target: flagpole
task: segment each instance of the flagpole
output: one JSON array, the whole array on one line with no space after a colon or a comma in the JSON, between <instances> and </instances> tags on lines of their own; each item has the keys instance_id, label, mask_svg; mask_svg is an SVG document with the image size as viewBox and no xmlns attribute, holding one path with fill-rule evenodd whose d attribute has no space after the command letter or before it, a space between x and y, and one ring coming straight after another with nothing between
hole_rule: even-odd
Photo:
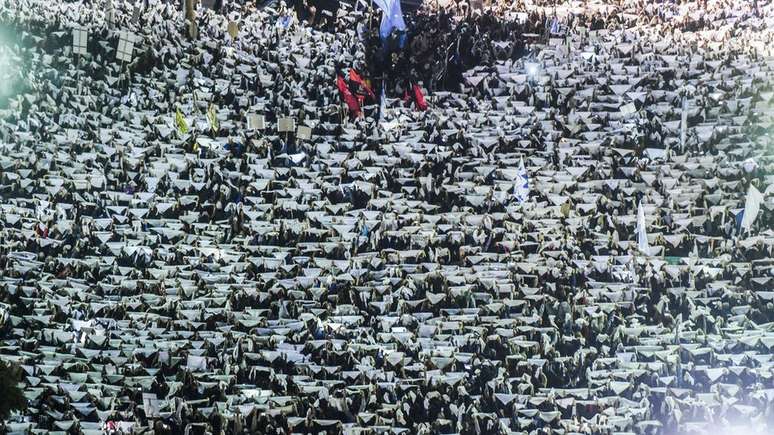
<instances>
[{"instance_id":1,"label":"flagpole","mask_svg":"<svg viewBox=\"0 0 774 435\"><path fill-rule=\"evenodd\" d=\"M80 71L81 57L80 55L76 54L76 80L78 84L77 87L77 92L80 97L82 94L81 75Z\"/></svg>"},{"instance_id":2,"label":"flagpole","mask_svg":"<svg viewBox=\"0 0 774 435\"><path fill-rule=\"evenodd\" d=\"M372 29L373 8L373 0L369 0L369 14L368 12L369 18L369 32L368 30L369 35L369 37Z\"/></svg>"}]
</instances>

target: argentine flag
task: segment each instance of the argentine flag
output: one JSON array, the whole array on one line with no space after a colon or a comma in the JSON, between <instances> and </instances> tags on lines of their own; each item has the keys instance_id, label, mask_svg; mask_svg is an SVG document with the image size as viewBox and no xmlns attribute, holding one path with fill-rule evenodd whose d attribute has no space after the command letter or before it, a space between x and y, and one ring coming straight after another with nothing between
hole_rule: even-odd
<instances>
[{"instance_id":1,"label":"argentine flag","mask_svg":"<svg viewBox=\"0 0 774 435\"><path fill-rule=\"evenodd\" d=\"M401 7L400 0L374 0L374 2L383 12L383 14L380 26L380 35L383 40L388 38L393 29L397 29L400 31L405 31L407 27L403 18Z\"/></svg>"}]
</instances>

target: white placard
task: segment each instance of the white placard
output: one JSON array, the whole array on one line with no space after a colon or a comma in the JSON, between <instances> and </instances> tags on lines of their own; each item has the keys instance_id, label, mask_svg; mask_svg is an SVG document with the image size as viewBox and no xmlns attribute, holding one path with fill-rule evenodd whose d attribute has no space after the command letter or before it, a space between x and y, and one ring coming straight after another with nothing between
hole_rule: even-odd
<instances>
[{"instance_id":1,"label":"white placard","mask_svg":"<svg viewBox=\"0 0 774 435\"><path fill-rule=\"evenodd\" d=\"M84 55L87 53L88 34L86 30L82 28L75 28L72 30L73 40L73 54Z\"/></svg>"},{"instance_id":2,"label":"white placard","mask_svg":"<svg viewBox=\"0 0 774 435\"><path fill-rule=\"evenodd\" d=\"M277 132L293 132L295 129L295 120L292 118L286 117L284 118L278 118L277 123Z\"/></svg>"},{"instance_id":3,"label":"white placard","mask_svg":"<svg viewBox=\"0 0 774 435\"><path fill-rule=\"evenodd\" d=\"M298 139L305 140L311 140L312 134L312 130L309 126L299 125L297 129L296 135Z\"/></svg>"},{"instance_id":4,"label":"white placard","mask_svg":"<svg viewBox=\"0 0 774 435\"><path fill-rule=\"evenodd\" d=\"M265 129L265 119L264 115L251 113L247 115L247 128L251 130L261 130Z\"/></svg>"},{"instance_id":5,"label":"white placard","mask_svg":"<svg viewBox=\"0 0 774 435\"><path fill-rule=\"evenodd\" d=\"M118 45L116 55L117 60L124 62L131 62L135 43L136 39L136 35L130 31L122 30L120 33Z\"/></svg>"}]
</instances>

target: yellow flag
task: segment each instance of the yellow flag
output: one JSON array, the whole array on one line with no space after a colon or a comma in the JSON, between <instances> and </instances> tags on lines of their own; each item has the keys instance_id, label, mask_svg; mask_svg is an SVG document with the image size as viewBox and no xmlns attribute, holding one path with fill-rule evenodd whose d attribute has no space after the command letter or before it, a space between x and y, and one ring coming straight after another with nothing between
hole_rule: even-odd
<instances>
[{"instance_id":1,"label":"yellow flag","mask_svg":"<svg viewBox=\"0 0 774 435\"><path fill-rule=\"evenodd\" d=\"M232 39L236 39L237 35L238 37L239 28L237 23L233 21L230 21L227 26L227 30Z\"/></svg>"},{"instance_id":2,"label":"yellow flag","mask_svg":"<svg viewBox=\"0 0 774 435\"><path fill-rule=\"evenodd\" d=\"M179 108L177 108L176 113L176 123L180 134L183 135L187 133L189 129L186 121L182 113Z\"/></svg>"},{"instance_id":3,"label":"yellow flag","mask_svg":"<svg viewBox=\"0 0 774 435\"><path fill-rule=\"evenodd\" d=\"M213 133L217 133L219 130L219 125L215 108L214 104L210 104L208 110L207 115L210 125L211 129Z\"/></svg>"}]
</instances>

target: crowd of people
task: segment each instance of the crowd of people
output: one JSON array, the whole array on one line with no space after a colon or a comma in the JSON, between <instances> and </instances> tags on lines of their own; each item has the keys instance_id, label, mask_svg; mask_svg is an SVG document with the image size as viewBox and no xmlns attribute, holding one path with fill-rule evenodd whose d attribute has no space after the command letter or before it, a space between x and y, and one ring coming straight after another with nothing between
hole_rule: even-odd
<instances>
[{"instance_id":1,"label":"crowd of people","mask_svg":"<svg viewBox=\"0 0 774 435\"><path fill-rule=\"evenodd\" d=\"M516 60L530 54L528 48L531 43L545 40L551 37L565 37L566 33L617 29L646 25L657 25L668 30L695 31L703 30L719 20L734 19L737 14L760 15L760 8L755 1L739 3L727 0L716 0L704 2L655 2L646 0L614 2L593 2L517 1L475 2L449 0L424 2L418 13L409 16L407 31L403 34L395 33L389 41L384 41L378 36L378 25L371 25L367 47L370 70L373 77L383 77L391 84L399 83L403 77L423 81L430 90L459 91L462 84L462 72L479 65L489 65L497 61ZM380 13L376 7L370 7L369 13L378 17ZM369 23L377 22L372 18Z\"/></svg>"},{"instance_id":2,"label":"crowd of people","mask_svg":"<svg viewBox=\"0 0 774 435\"><path fill-rule=\"evenodd\" d=\"M0 1L3 44L16 92L0 110L0 359L20 366L28 408L4 423L7 433L290 434L456 433L465 434L707 434L725 430L764 434L774 429L774 156L771 137L774 10L770 1L688 2L658 10L646 2L528 3L481 14L426 9L406 20L423 24L398 51L384 44L410 72L392 82L376 69L367 29L369 8L342 5L321 30L285 4L259 9L251 5L197 11L197 36L192 39L178 2L111 2L109 8L47 0ZM73 53L73 28L88 33L83 55ZM363 112L353 113L349 99L362 97ZM127 32L137 36L132 50L126 47ZM415 99L402 99L411 84Z\"/></svg>"}]
</instances>

